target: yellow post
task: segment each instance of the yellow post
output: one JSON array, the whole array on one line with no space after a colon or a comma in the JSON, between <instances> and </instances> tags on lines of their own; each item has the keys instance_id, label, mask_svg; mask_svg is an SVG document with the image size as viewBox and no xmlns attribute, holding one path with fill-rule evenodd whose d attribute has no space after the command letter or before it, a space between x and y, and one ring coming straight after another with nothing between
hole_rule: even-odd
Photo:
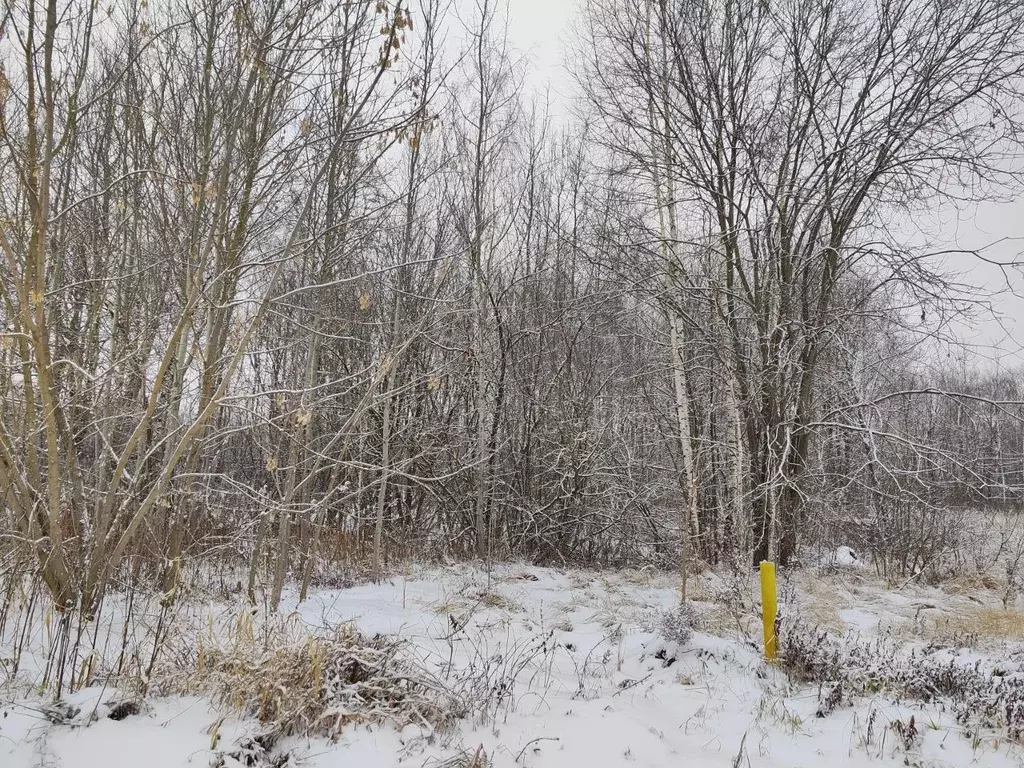
<instances>
[{"instance_id":1,"label":"yellow post","mask_svg":"<svg viewBox=\"0 0 1024 768\"><path fill-rule=\"evenodd\" d=\"M775 624L777 613L777 594L775 564L768 561L761 561L760 566L760 577L761 581L764 648L765 658L772 662L776 659L777 641L775 630Z\"/></svg>"}]
</instances>

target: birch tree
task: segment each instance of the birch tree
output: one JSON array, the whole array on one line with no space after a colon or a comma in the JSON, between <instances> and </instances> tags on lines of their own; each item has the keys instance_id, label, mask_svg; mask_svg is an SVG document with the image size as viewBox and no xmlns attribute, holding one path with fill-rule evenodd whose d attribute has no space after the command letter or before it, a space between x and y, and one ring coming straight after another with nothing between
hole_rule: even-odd
<instances>
[{"instance_id":1,"label":"birch tree","mask_svg":"<svg viewBox=\"0 0 1024 768\"><path fill-rule=\"evenodd\" d=\"M924 201L955 198L967 187L979 195L1012 182L1000 158L1018 147L1020 88L1024 51L1017 31L1024 8L1018 4L884 0L867 4L844 1L655 3L610 4L595 0L587 5L588 30L582 81L608 150L638 168L669 168L688 221L678 240L712 254L712 279L720 279L721 308L744 425L745 458L754 481L751 516L755 536L754 559L793 557L804 520L800 486L807 464L819 365L836 331L834 311L843 286L854 274L874 274L881 285L896 280L909 288L939 284L927 255L883 229L884 216L914 212ZM669 163L658 157L664 146L671 152ZM636 119L653 111L655 120Z\"/></svg>"}]
</instances>

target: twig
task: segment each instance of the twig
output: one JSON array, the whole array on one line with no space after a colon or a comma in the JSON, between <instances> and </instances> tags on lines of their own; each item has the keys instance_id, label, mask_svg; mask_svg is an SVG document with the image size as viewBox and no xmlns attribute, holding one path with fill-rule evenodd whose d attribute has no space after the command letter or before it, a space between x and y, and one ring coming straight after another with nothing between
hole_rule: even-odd
<instances>
[{"instance_id":1,"label":"twig","mask_svg":"<svg viewBox=\"0 0 1024 768\"><path fill-rule=\"evenodd\" d=\"M647 681L653 674L653 672L640 679L627 681L619 690L615 692L612 696L617 696L622 693Z\"/></svg>"},{"instance_id":2,"label":"twig","mask_svg":"<svg viewBox=\"0 0 1024 768\"><path fill-rule=\"evenodd\" d=\"M518 763L526 751L532 744L543 741L551 741L560 742L560 737L538 737L528 742L520 751L515 758L515 762Z\"/></svg>"}]
</instances>

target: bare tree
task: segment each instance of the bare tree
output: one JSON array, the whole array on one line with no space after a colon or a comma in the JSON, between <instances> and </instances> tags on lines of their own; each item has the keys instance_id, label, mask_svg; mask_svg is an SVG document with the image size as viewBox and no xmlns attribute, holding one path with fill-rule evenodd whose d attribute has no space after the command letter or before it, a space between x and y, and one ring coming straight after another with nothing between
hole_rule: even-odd
<instances>
[{"instance_id":1,"label":"bare tree","mask_svg":"<svg viewBox=\"0 0 1024 768\"><path fill-rule=\"evenodd\" d=\"M606 148L631 168L671 175L675 200L685 211L676 246L706 255L702 277L717 292L744 425L745 458L753 481L754 559L777 556L784 562L794 556L802 524L801 481L806 470L819 367L836 332L836 311L844 284L854 275L873 275L880 286L897 280L923 297L942 294L945 288L926 254L895 239L884 227L885 217L916 210L924 201L1002 188L1010 179L1002 156L1018 148L1020 88L1024 51L1017 31L1024 9L1017 3L886 0L867 4L833 0L794 2L609 2L590 2L582 82L601 125ZM687 262L672 255L665 269L687 270Z\"/></svg>"}]
</instances>

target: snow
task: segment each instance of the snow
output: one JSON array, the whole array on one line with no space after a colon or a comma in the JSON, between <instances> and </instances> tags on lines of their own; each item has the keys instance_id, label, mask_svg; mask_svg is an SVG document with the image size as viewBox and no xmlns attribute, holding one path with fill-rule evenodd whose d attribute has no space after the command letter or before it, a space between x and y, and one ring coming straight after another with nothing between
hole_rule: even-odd
<instances>
[{"instance_id":1,"label":"snow","mask_svg":"<svg viewBox=\"0 0 1024 768\"><path fill-rule=\"evenodd\" d=\"M854 550L848 546L843 545L838 547L825 558L824 564L840 567L857 568L862 568L866 567Z\"/></svg>"},{"instance_id":2,"label":"snow","mask_svg":"<svg viewBox=\"0 0 1024 768\"><path fill-rule=\"evenodd\" d=\"M868 610L860 609L845 609L838 612L844 623L849 626L867 632L869 632L876 629L879 623L879 617L877 613Z\"/></svg>"},{"instance_id":3,"label":"snow","mask_svg":"<svg viewBox=\"0 0 1024 768\"><path fill-rule=\"evenodd\" d=\"M461 754L467 767L479 751L494 768L550 768L572 766L663 766L789 768L919 765L940 768L1023 766L1024 752L997 733L968 734L937 706L901 704L879 694L818 719L818 688L798 685L759 657L754 606L717 606L722 610L746 611L748 623L697 633L684 648L662 639L655 629L659 613L677 606L677 583L672 576L636 572L601 574L507 565L489 575L474 568L423 569L383 584L314 591L302 605L291 592L282 610L317 632L351 619L364 633L396 633L409 640L420 662L435 671L498 659L503 666L526 659L508 697L486 711L475 712L450 733L434 733L425 725L351 725L334 744L321 738L289 738L279 747L291 751L293 764L324 768L440 765ZM87 768L209 766L221 751L258 730L256 723L217 709L203 696L150 697L141 713L116 722L103 716L118 692L93 688L80 692L66 702L81 711L67 723L55 726L45 718L40 698L13 691L0 700L0 765L4 768ZM875 632L913 616L917 602L943 600L939 592L916 587L901 595L861 578L843 580L841 573L825 589L846 631ZM908 752L888 725L914 715L922 736ZM723 577L712 574L690 581L695 597L722 593ZM197 626L214 626L231 606L212 603L196 614ZM823 578L810 574L793 580L797 594L810 594L809 581ZM753 598L757 586L753 582L742 590ZM970 658L990 658L978 650Z\"/></svg>"},{"instance_id":4,"label":"snow","mask_svg":"<svg viewBox=\"0 0 1024 768\"><path fill-rule=\"evenodd\" d=\"M188 765L207 766L212 759L211 734L204 732L219 718L205 700L193 696L156 700L145 714L118 721L102 718L88 725L52 726L39 712L22 705L10 706L0 726L0 765L12 768L44 765L51 766L81 766L85 768L137 768L141 765L151 768L177 768ZM99 692L92 690L77 698L84 702L90 696L95 697ZM5 743L13 748L5 755ZM238 723L235 728L240 732L245 727Z\"/></svg>"}]
</instances>

